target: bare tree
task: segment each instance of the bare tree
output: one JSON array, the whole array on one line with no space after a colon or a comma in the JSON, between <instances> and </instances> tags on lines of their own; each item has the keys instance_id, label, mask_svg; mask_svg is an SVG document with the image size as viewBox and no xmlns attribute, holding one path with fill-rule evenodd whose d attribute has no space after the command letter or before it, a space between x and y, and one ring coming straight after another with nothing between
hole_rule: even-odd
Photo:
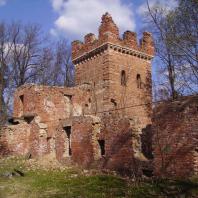
<instances>
[{"instance_id":1,"label":"bare tree","mask_svg":"<svg viewBox=\"0 0 198 198\"><path fill-rule=\"evenodd\" d=\"M161 61L161 67L158 69L159 73L164 75L164 83L169 85L168 86L170 95L173 99L177 98L176 81L176 73L175 69L176 67L175 54L174 50L172 46L172 41L174 33L174 29L172 27L172 21L174 17L174 14L168 13L170 14L167 14L167 10L165 8L161 7L158 5L156 5L151 8L148 1L147 0L148 12L149 19L148 23L151 28L150 28L154 36L156 54ZM163 87L167 89L167 85Z\"/></svg>"},{"instance_id":2,"label":"bare tree","mask_svg":"<svg viewBox=\"0 0 198 198\"><path fill-rule=\"evenodd\" d=\"M30 83L35 81L34 80L40 68L39 69L40 52L43 44L41 36L40 27L37 25L33 24L25 25L26 26L19 24L21 23L15 23L13 27L13 31L16 35L16 36L13 40L13 47L11 57L12 55L11 63L13 71L13 79L15 83L15 86L18 87L26 83Z\"/></svg>"},{"instance_id":3,"label":"bare tree","mask_svg":"<svg viewBox=\"0 0 198 198\"><path fill-rule=\"evenodd\" d=\"M74 70L73 65L71 61L71 51L68 46L67 44L67 40L66 39L62 39L57 42L55 54L55 67L56 69L59 68L59 72L61 72L63 80L63 85L66 86L72 86L74 83Z\"/></svg>"},{"instance_id":4,"label":"bare tree","mask_svg":"<svg viewBox=\"0 0 198 198\"><path fill-rule=\"evenodd\" d=\"M37 82L40 84L56 86L72 86L74 83L74 70L73 65L71 61L71 51L65 39L61 39L54 43L52 43L47 47L42 50L40 62L40 66L39 74L37 78ZM54 46L56 47L51 47Z\"/></svg>"},{"instance_id":5,"label":"bare tree","mask_svg":"<svg viewBox=\"0 0 198 198\"><path fill-rule=\"evenodd\" d=\"M197 33L198 25L197 27L198 15L197 13L198 5L197 1L193 0L188 1L184 0L178 0L178 6L174 9L170 11L163 7L158 4L150 7L148 0L147 0L147 4L148 10L147 15L147 28L150 28L154 36L155 43L156 53L158 60L158 74L159 76L156 88L161 93L159 94L165 93L167 99L167 92L170 98L175 99L180 95L184 95L198 93L198 61L197 57L198 51L198 37Z\"/></svg>"},{"instance_id":6,"label":"bare tree","mask_svg":"<svg viewBox=\"0 0 198 198\"><path fill-rule=\"evenodd\" d=\"M175 15L173 23L174 28L176 32L174 36L173 45L178 55L178 59L177 59L180 66L179 71L187 88L193 93L198 93L198 22L198 11L197 13L198 7L198 1L194 0L178 0L178 6L174 11Z\"/></svg>"},{"instance_id":7,"label":"bare tree","mask_svg":"<svg viewBox=\"0 0 198 198\"><path fill-rule=\"evenodd\" d=\"M71 56L70 49L66 41L62 39L56 42L50 42L48 38L42 33L40 26L36 24L32 24L24 25L20 23L15 22L9 25L2 22L0 25L0 123L5 122L7 115L9 111L10 104L12 100L12 94L16 88L27 83L34 83L46 85L67 86L72 86L73 84L74 71L73 66L71 62Z\"/></svg>"},{"instance_id":8,"label":"bare tree","mask_svg":"<svg viewBox=\"0 0 198 198\"><path fill-rule=\"evenodd\" d=\"M10 82L11 81L10 76L11 78L10 66L9 68L10 54L11 53L13 46L13 40L15 39L16 35L17 34L13 34L11 30L13 26L9 26L2 22L1 24L0 22L0 125L1 125L5 122L7 113L6 108L6 104L4 99L4 95L6 87L8 86L8 82Z\"/></svg>"}]
</instances>

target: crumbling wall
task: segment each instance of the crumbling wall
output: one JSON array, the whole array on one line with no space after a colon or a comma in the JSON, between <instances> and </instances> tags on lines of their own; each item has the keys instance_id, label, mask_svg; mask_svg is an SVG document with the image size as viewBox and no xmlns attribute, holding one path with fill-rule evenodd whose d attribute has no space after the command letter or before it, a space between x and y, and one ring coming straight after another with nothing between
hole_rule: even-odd
<instances>
[{"instance_id":1,"label":"crumbling wall","mask_svg":"<svg viewBox=\"0 0 198 198\"><path fill-rule=\"evenodd\" d=\"M16 121L18 122L17 125L9 125L3 128L2 130L1 143L2 141L5 148L6 146L6 150L9 151L10 154L19 155L25 155L29 152L30 148L29 142L29 138L31 131L31 126L28 125L25 121L21 120L20 121Z\"/></svg>"},{"instance_id":2,"label":"crumbling wall","mask_svg":"<svg viewBox=\"0 0 198 198\"><path fill-rule=\"evenodd\" d=\"M84 167L89 167L91 163L93 163L94 159L94 155L92 141L92 123L93 121L91 117L87 116L88 117L79 116L77 117L73 117L72 120L68 120L62 121L62 122L57 131L56 138L56 149L57 159L60 161L65 162L67 163L72 161L74 163ZM70 130L70 134L66 134L68 129Z\"/></svg>"},{"instance_id":3,"label":"crumbling wall","mask_svg":"<svg viewBox=\"0 0 198 198\"><path fill-rule=\"evenodd\" d=\"M118 171L122 174L128 175L135 176L142 174L142 164L147 162L147 160L142 153L141 148L141 143L139 130L140 129L136 128L135 122L130 119L126 118L117 118L110 116L104 116L102 120L103 125L101 129L101 133L96 137L100 140L105 140L105 154L102 158L102 161L98 164L100 164L102 168L105 168Z\"/></svg>"},{"instance_id":4,"label":"crumbling wall","mask_svg":"<svg viewBox=\"0 0 198 198\"><path fill-rule=\"evenodd\" d=\"M30 152L32 157L41 157L47 154L49 154L56 157L55 138L57 131L57 129L60 124L61 120L68 119L74 116L81 116L84 114L86 106L89 96L89 92L85 91L84 92L84 88L79 89L79 88L52 87L47 86L33 85L25 85L17 89L14 96L14 106L13 119L20 119L24 124L20 124L20 127L14 125L9 127L5 132L5 139L8 138L7 143L8 147L16 147L16 144L11 141L12 138L15 139L19 137L17 135L22 129L25 136L26 140L20 139L24 143L20 145L20 150L24 150L24 153ZM11 149L14 154L18 154L19 151ZM87 113L90 111L88 109ZM12 134L9 136L10 132ZM28 148L25 147L28 145Z\"/></svg>"},{"instance_id":5,"label":"crumbling wall","mask_svg":"<svg viewBox=\"0 0 198 198\"><path fill-rule=\"evenodd\" d=\"M69 118L73 116L80 116L84 113L86 105L89 102L90 94L87 87L83 86L70 88L65 87L45 86L40 85L26 84L17 89L14 95L14 102L13 117L17 118L18 117L25 117L31 115L33 116L38 115L42 123L52 122L58 122L61 120Z\"/></svg>"},{"instance_id":6,"label":"crumbling wall","mask_svg":"<svg viewBox=\"0 0 198 198\"><path fill-rule=\"evenodd\" d=\"M153 138L154 160L155 174L159 176L166 177L178 177L180 178L187 177L198 174L197 169L197 165L196 150L198 142L198 108L197 110L198 102L198 96L190 97L190 96L179 99L179 101L172 102L168 102L160 105L156 108L154 112L153 125Z\"/></svg>"},{"instance_id":7,"label":"crumbling wall","mask_svg":"<svg viewBox=\"0 0 198 198\"><path fill-rule=\"evenodd\" d=\"M141 151L140 133L138 131L135 127L133 122L127 118L119 119L114 119L110 116L106 116L102 118L95 116L83 116L79 117L75 117L70 120L66 120L62 122L57 132L56 139L56 146L57 160L67 163L72 161L74 163L87 168L95 168L115 170L123 174L127 174L136 175L141 174L142 163L148 162L144 156ZM71 126L71 155L64 155L66 153L68 154L68 145L64 144L68 142L66 132L63 128Z\"/></svg>"}]
</instances>

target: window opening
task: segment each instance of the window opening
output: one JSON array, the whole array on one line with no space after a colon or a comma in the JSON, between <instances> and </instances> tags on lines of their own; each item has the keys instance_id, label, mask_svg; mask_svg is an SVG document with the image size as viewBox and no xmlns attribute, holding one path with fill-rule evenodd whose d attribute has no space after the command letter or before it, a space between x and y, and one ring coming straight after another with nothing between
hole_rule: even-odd
<instances>
[{"instance_id":1,"label":"window opening","mask_svg":"<svg viewBox=\"0 0 198 198\"><path fill-rule=\"evenodd\" d=\"M20 101L20 115L23 115L24 107L24 95L20 95L19 97Z\"/></svg>"},{"instance_id":2,"label":"window opening","mask_svg":"<svg viewBox=\"0 0 198 198\"><path fill-rule=\"evenodd\" d=\"M105 140L98 140L98 144L99 142L101 156L104 156L105 154Z\"/></svg>"},{"instance_id":3,"label":"window opening","mask_svg":"<svg viewBox=\"0 0 198 198\"><path fill-rule=\"evenodd\" d=\"M72 99L72 95L69 95L65 94L63 95L71 101Z\"/></svg>"},{"instance_id":4,"label":"window opening","mask_svg":"<svg viewBox=\"0 0 198 198\"><path fill-rule=\"evenodd\" d=\"M24 95L20 95L19 97L22 104L24 104Z\"/></svg>"},{"instance_id":5,"label":"window opening","mask_svg":"<svg viewBox=\"0 0 198 198\"><path fill-rule=\"evenodd\" d=\"M71 156L72 155L71 142L71 126L68 126L64 127L64 129L65 133L66 132L68 144L68 155Z\"/></svg>"},{"instance_id":6,"label":"window opening","mask_svg":"<svg viewBox=\"0 0 198 198\"><path fill-rule=\"evenodd\" d=\"M113 103L114 107L117 107L117 103L116 103L115 99L111 99L111 103Z\"/></svg>"},{"instance_id":7,"label":"window opening","mask_svg":"<svg viewBox=\"0 0 198 198\"><path fill-rule=\"evenodd\" d=\"M24 120L29 124L34 120L34 116L26 116L25 115Z\"/></svg>"},{"instance_id":8,"label":"window opening","mask_svg":"<svg viewBox=\"0 0 198 198\"><path fill-rule=\"evenodd\" d=\"M122 86L126 86L126 73L123 69L121 72L121 84Z\"/></svg>"},{"instance_id":9,"label":"window opening","mask_svg":"<svg viewBox=\"0 0 198 198\"><path fill-rule=\"evenodd\" d=\"M137 74L137 79L136 77L137 83L137 88L141 89L142 87L141 77L140 74Z\"/></svg>"}]
</instances>

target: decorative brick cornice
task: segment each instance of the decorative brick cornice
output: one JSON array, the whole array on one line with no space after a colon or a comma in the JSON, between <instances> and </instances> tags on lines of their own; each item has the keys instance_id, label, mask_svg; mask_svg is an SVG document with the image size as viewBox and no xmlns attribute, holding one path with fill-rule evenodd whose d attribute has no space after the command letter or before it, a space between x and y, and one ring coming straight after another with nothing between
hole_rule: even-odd
<instances>
[{"instance_id":1,"label":"decorative brick cornice","mask_svg":"<svg viewBox=\"0 0 198 198\"><path fill-rule=\"evenodd\" d=\"M108 42L101 45L96 48L84 53L81 55L77 57L72 60L75 65L81 63L90 59L100 54L109 49L111 49L119 53L125 54L138 57L139 58L147 60L151 60L154 56L150 55L140 51L135 50L131 48L126 47L119 45Z\"/></svg>"}]
</instances>

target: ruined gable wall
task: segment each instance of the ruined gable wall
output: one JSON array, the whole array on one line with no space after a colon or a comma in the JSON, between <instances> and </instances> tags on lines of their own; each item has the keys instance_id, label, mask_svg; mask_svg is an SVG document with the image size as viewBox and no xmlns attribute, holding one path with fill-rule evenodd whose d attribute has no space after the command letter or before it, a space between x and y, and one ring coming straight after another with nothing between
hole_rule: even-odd
<instances>
[{"instance_id":1,"label":"ruined gable wall","mask_svg":"<svg viewBox=\"0 0 198 198\"><path fill-rule=\"evenodd\" d=\"M14 101L14 111L13 115L15 120L19 117L26 125L13 125L13 142L10 142L9 137L7 135L9 146L15 147L18 143L18 127L19 130L24 128L24 134L26 134L26 140L21 140L29 146L27 149L21 145L21 150L28 150L33 157L42 157L43 155L52 153L55 157L55 138L56 132L61 120L69 118L73 116L79 116L84 114L85 103L88 101L89 95L88 97L89 92L83 90L84 88L81 89L77 88L53 87L46 86L30 85L26 85L21 87L15 92ZM4 133L8 135L10 130L4 130ZM29 133L25 133L26 129L30 129ZM18 154L17 152L13 151L13 153Z\"/></svg>"},{"instance_id":2,"label":"ruined gable wall","mask_svg":"<svg viewBox=\"0 0 198 198\"><path fill-rule=\"evenodd\" d=\"M35 115L39 115L41 122L47 122L61 119L61 117L65 118L70 116L68 100L64 98L64 94L71 95L73 94L73 90L66 90L62 87L53 87L34 85L27 85L20 87L16 92L14 98L14 110L13 117L17 117L29 115L30 114ZM23 97L23 102L21 101L21 97Z\"/></svg>"},{"instance_id":3,"label":"ruined gable wall","mask_svg":"<svg viewBox=\"0 0 198 198\"><path fill-rule=\"evenodd\" d=\"M89 97L89 92L83 87L75 87L71 88L63 87L56 87L36 85L25 85L17 89L14 96L14 108L13 117L25 117L30 115L35 116L40 116L40 122L49 122L53 121L54 122L74 116L78 116L83 114L85 105L88 101ZM22 103L20 97L23 96L23 105Z\"/></svg>"}]
</instances>

